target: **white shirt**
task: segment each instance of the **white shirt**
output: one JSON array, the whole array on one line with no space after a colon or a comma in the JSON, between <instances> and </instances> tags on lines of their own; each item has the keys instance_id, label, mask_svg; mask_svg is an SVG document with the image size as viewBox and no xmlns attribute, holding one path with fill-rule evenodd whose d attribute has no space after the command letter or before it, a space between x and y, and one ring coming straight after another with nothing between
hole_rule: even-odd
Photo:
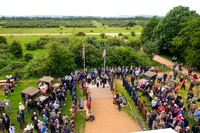
<instances>
[{"instance_id":1,"label":"white shirt","mask_svg":"<svg viewBox=\"0 0 200 133\"><path fill-rule=\"evenodd\" d=\"M11 133L15 133L15 129L14 126L10 126L9 131Z\"/></svg>"},{"instance_id":2,"label":"white shirt","mask_svg":"<svg viewBox=\"0 0 200 133\"><path fill-rule=\"evenodd\" d=\"M23 104L21 104L20 106L19 104L19 109L24 110L25 108Z\"/></svg>"}]
</instances>

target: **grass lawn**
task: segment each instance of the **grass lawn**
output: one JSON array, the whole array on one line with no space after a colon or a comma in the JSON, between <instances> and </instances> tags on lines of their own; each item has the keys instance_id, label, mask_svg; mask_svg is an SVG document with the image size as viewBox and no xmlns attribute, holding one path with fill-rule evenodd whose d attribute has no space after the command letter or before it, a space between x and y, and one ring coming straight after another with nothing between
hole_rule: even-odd
<instances>
[{"instance_id":1,"label":"grass lawn","mask_svg":"<svg viewBox=\"0 0 200 133\"><path fill-rule=\"evenodd\" d=\"M76 132L79 133L84 133L85 129L86 121L86 116L85 118L86 114L86 111L78 111L78 106L77 104L76 114L75 129ZM83 96L83 90L79 88L81 88L81 81L77 86L77 90L76 93L77 91L77 96L81 98L83 98L83 100L86 100L86 98L87 97Z\"/></svg>"},{"instance_id":2,"label":"grass lawn","mask_svg":"<svg viewBox=\"0 0 200 133\"><path fill-rule=\"evenodd\" d=\"M0 28L0 34L28 34L41 33L45 33L54 34L52 33L60 34L61 31L64 35L66 33L64 32L70 33L74 33L74 34L79 32L90 33L108 33L121 33L119 32L126 33L130 33L132 31L139 33L143 30L142 26L137 25L133 27L128 27L128 29L125 28L127 27L115 27L101 26L97 26L97 28L64 28L66 27L58 28Z\"/></svg>"},{"instance_id":3,"label":"grass lawn","mask_svg":"<svg viewBox=\"0 0 200 133\"><path fill-rule=\"evenodd\" d=\"M130 38L126 40L130 41L133 40L133 41L138 40L140 40L141 34L137 34L134 36L131 35L131 34L127 34L123 36L128 36Z\"/></svg>"},{"instance_id":4,"label":"grass lawn","mask_svg":"<svg viewBox=\"0 0 200 133\"><path fill-rule=\"evenodd\" d=\"M23 130L19 128L19 123L17 122L17 118L16 116L19 109L19 102L21 102L24 104L21 97L21 93L20 92L24 89L31 86L36 87L37 87L37 84L38 80L40 77L37 78L23 79L19 81L18 87L15 87L15 94L11 94L7 97L6 98L3 91L1 88L0 95L0 100L2 101L5 99L7 99L11 101L11 107L13 112L8 114L11 120L10 123L15 123L16 133L21 133ZM77 112L76 115L76 128L78 131L81 130L83 130L84 132L85 122L86 124L85 119L84 112ZM71 114L70 110L72 103L72 99L68 89L67 96L66 106L63 106L59 109L61 109L62 114L67 114L68 117L71 118ZM26 126L30 121L33 125L33 123L31 120L31 114L29 113L28 112L26 107L25 112L26 116L25 118L25 122L24 126ZM80 95L82 90L79 89L80 87L79 83L77 86L77 93L78 97ZM35 106L34 111L36 111L38 113L36 108ZM42 120L42 118L40 115L39 119ZM5 107L5 111L7 114L7 111ZM81 126L81 129L80 128L79 126ZM36 133L36 131L33 132ZM82 133L82 131L80 132Z\"/></svg>"}]
</instances>

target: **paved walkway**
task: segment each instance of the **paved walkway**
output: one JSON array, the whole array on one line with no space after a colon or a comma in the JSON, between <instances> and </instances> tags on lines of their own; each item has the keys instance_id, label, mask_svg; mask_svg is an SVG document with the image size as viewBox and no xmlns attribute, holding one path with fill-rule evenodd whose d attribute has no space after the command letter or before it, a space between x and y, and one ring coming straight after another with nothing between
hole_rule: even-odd
<instances>
[{"instance_id":1,"label":"paved walkway","mask_svg":"<svg viewBox=\"0 0 200 133\"><path fill-rule=\"evenodd\" d=\"M104 88L100 87L98 88L95 86L90 86L92 101L92 106L91 104L93 114L95 115L95 120L91 122L92 121L88 121L86 122L85 133L130 133L135 131L139 131L143 130L122 110L120 113L117 108L117 107L118 106L113 104L112 94L109 88L109 87Z\"/></svg>"},{"instance_id":2,"label":"paved walkway","mask_svg":"<svg viewBox=\"0 0 200 133\"><path fill-rule=\"evenodd\" d=\"M158 55L155 55L153 59L154 60L162 64L164 64L172 69L173 69L173 63L169 60L166 59ZM188 75L188 69L187 68L183 66L183 68L182 66L183 70L182 73L186 75ZM194 71L192 74L196 73L199 78L198 77L198 81L200 81L200 73ZM177 67L176 69L178 70Z\"/></svg>"}]
</instances>

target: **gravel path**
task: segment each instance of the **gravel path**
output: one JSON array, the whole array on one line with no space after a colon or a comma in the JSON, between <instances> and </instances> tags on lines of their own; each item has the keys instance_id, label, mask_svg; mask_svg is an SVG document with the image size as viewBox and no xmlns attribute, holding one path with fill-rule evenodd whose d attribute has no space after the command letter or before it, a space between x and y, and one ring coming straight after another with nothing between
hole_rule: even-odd
<instances>
[{"instance_id":1,"label":"gravel path","mask_svg":"<svg viewBox=\"0 0 200 133\"><path fill-rule=\"evenodd\" d=\"M153 59L154 60L162 64L164 64L172 69L173 69L173 63L169 60L166 59L158 55L155 55ZM183 69L182 73L183 71L183 74L188 75L188 69L187 68L183 66L182 69ZM192 74L196 73L199 78L198 77L198 81L200 81L200 73L194 71ZM176 69L178 70L177 67Z\"/></svg>"},{"instance_id":2,"label":"gravel path","mask_svg":"<svg viewBox=\"0 0 200 133\"><path fill-rule=\"evenodd\" d=\"M95 120L91 122L92 121L87 121L85 129L85 133L130 133L135 131L139 131L143 130L122 110L121 112L118 111L117 106L112 103L113 102L112 98L112 94L108 87L104 88L100 87L101 88L96 88L96 86L90 86L92 101L92 106L91 104L93 114L95 115Z\"/></svg>"},{"instance_id":3,"label":"gravel path","mask_svg":"<svg viewBox=\"0 0 200 133\"><path fill-rule=\"evenodd\" d=\"M64 35L62 36L69 35L73 35L71 33L65 34L56 34L42 33L35 33L37 34L34 33L32 34L0 34L0 36L12 36L10 35L15 36L28 36L39 35L37 36L46 35ZM118 36L119 33L104 33L107 35L112 36L115 37L113 36ZM102 33L84 33L87 35L99 35ZM121 33L124 34L131 34L129 33ZM140 33L134 33L137 34L142 34Z\"/></svg>"}]
</instances>

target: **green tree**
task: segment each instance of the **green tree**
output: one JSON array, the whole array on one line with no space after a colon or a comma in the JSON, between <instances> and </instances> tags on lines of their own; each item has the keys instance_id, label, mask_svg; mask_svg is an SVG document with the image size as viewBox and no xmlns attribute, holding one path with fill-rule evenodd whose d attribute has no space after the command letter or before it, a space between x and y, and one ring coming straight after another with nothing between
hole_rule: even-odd
<instances>
[{"instance_id":1,"label":"green tree","mask_svg":"<svg viewBox=\"0 0 200 133\"><path fill-rule=\"evenodd\" d=\"M10 46L9 49L9 51L15 56L13 57L19 58L23 57L22 51L22 47L20 43L16 41L13 41Z\"/></svg>"},{"instance_id":2,"label":"green tree","mask_svg":"<svg viewBox=\"0 0 200 133\"><path fill-rule=\"evenodd\" d=\"M142 31L141 37L141 41L143 42L150 41L154 41L153 33L154 29L158 24L160 20L161 19L156 16L154 16L147 22L149 23L146 23Z\"/></svg>"},{"instance_id":3,"label":"green tree","mask_svg":"<svg viewBox=\"0 0 200 133\"><path fill-rule=\"evenodd\" d=\"M178 54L182 57L185 61L186 62L192 66L200 66L200 31L200 17L196 17L194 18L193 18L189 21L186 22L182 24L184 27L179 33L173 40L172 43L174 47L175 45Z\"/></svg>"},{"instance_id":4,"label":"green tree","mask_svg":"<svg viewBox=\"0 0 200 133\"><path fill-rule=\"evenodd\" d=\"M76 64L74 63L73 54L67 49L68 48L62 45L63 44L59 44L56 42L52 42L52 43L48 45L50 45L48 49L49 57L49 63L47 63L51 66L49 67L51 71L50 70L51 74L54 74L59 75L73 72L74 68L75 70Z\"/></svg>"},{"instance_id":5,"label":"green tree","mask_svg":"<svg viewBox=\"0 0 200 133\"><path fill-rule=\"evenodd\" d=\"M182 27L181 23L188 21L191 16L195 16L199 15L194 11L190 11L189 8L189 7L178 6L169 11L165 17L161 19L161 20L157 26L155 27L154 32L155 39L158 44L160 49L162 50L166 50L170 52L171 53L173 53L174 47L172 47L172 43L171 42L174 37L176 37L183 27Z\"/></svg>"},{"instance_id":6,"label":"green tree","mask_svg":"<svg viewBox=\"0 0 200 133\"><path fill-rule=\"evenodd\" d=\"M129 21L127 25L128 26L132 27L137 24L133 21Z\"/></svg>"},{"instance_id":7,"label":"green tree","mask_svg":"<svg viewBox=\"0 0 200 133\"><path fill-rule=\"evenodd\" d=\"M0 36L0 44L5 43L3 44L7 44L7 41L5 37L4 36Z\"/></svg>"},{"instance_id":8,"label":"green tree","mask_svg":"<svg viewBox=\"0 0 200 133\"><path fill-rule=\"evenodd\" d=\"M29 61L33 59L33 54L29 52L26 52L24 55L24 59L25 61Z\"/></svg>"},{"instance_id":9,"label":"green tree","mask_svg":"<svg viewBox=\"0 0 200 133\"><path fill-rule=\"evenodd\" d=\"M142 46L142 42L139 40L131 40L127 43L129 44L127 45L131 47L135 49L133 50L140 50L141 46Z\"/></svg>"},{"instance_id":10,"label":"green tree","mask_svg":"<svg viewBox=\"0 0 200 133\"><path fill-rule=\"evenodd\" d=\"M134 36L135 36L135 32L133 31L131 31L131 35Z\"/></svg>"},{"instance_id":11,"label":"green tree","mask_svg":"<svg viewBox=\"0 0 200 133\"><path fill-rule=\"evenodd\" d=\"M103 38L105 38L105 33L101 33L100 36Z\"/></svg>"},{"instance_id":12,"label":"green tree","mask_svg":"<svg viewBox=\"0 0 200 133\"><path fill-rule=\"evenodd\" d=\"M155 42L147 41L149 42L145 42L143 46L143 49L145 53L149 56L152 61L153 58L153 54L156 54L158 51L158 46Z\"/></svg>"}]
</instances>

